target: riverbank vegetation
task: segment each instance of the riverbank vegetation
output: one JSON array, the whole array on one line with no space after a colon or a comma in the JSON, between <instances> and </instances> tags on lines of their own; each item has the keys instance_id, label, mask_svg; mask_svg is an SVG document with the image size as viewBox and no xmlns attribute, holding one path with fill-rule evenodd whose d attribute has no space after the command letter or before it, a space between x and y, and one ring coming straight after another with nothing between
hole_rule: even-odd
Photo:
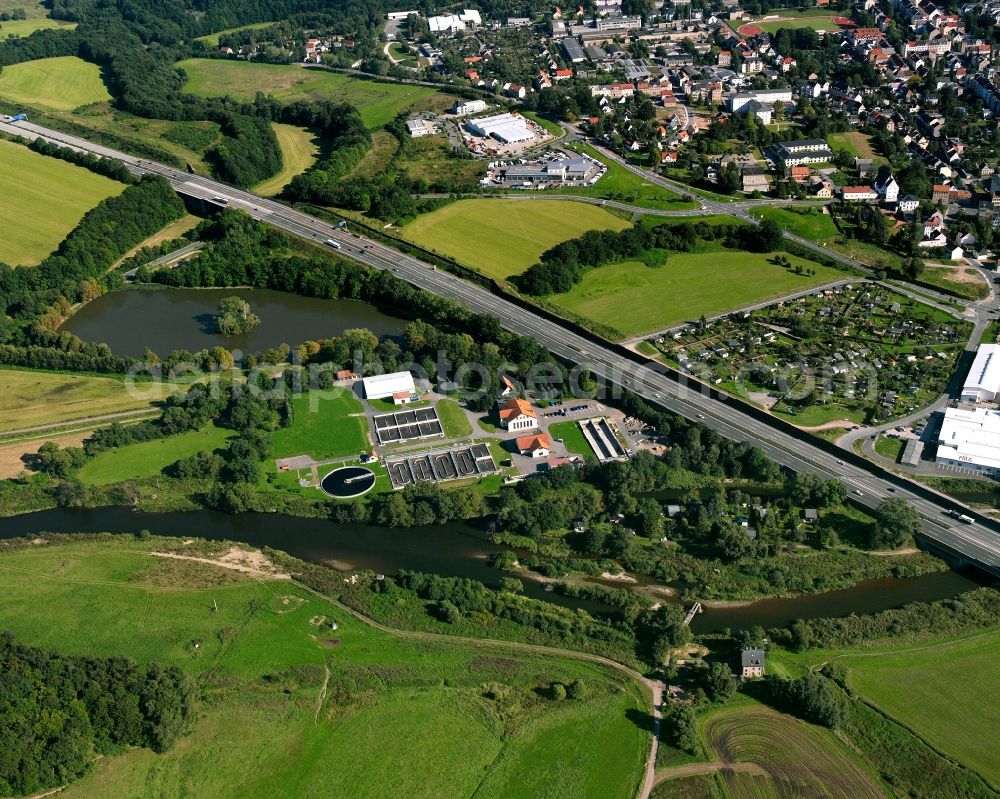
<instances>
[{"instance_id":1,"label":"riverbank vegetation","mask_svg":"<svg viewBox=\"0 0 1000 799\"><path fill-rule=\"evenodd\" d=\"M602 666L558 656L442 639L394 636L361 623L340 606L288 580L257 556L230 552L231 544L129 536L87 536L7 543L0 552L3 621L26 645L58 648L86 658L128 658L142 674L153 661L198 685L191 731L166 753L117 748L81 763L87 774L62 792L70 798L134 796L153 783L165 799L183 796L193 783L204 798L231 796L235 777L243 794L281 797L382 797L387 783L409 796L463 797L478 789L483 796L522 798L570 793L582 799L631 796L641 780L648 735L633 719L645 712L645 699L632 679ZM555 760L574 730L589 731L573 745L573 769L533 768L529 779L523 771L543 752ZM208 563L154 556L153 552L208 559ZM228 564L251 569L249 574L221 567ZM141 625L136 622L135 607L144 607ZM81 602L81 582L87 585L87 602Z\"/></svg>"}]
</instances>

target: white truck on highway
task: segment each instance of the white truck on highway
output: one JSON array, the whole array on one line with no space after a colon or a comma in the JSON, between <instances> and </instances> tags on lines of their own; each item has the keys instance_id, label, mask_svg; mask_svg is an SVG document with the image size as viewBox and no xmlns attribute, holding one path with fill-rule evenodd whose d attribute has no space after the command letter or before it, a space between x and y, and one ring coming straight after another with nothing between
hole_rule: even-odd
<instances>
[{"instance_id":1,"label":"white truck on highway","mask_svg":"<svg viewBox=\"0 0 1000 799\"><path fill-rule=\"evenodd\" d=\"M337 242L332 239L327 238L324 242L327 245L335 249L341 249L341 245Z\"/></svg>"}]
</instances>

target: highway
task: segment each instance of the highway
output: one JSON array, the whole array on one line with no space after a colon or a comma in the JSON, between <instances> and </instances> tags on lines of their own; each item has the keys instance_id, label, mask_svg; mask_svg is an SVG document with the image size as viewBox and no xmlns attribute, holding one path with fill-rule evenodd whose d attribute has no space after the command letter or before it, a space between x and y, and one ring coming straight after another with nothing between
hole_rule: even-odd
<instances>
[{"instance_id":1,"label":"highway","mask_svg":"<svg viewBox=\"0 0 1000 799\"><path fill-rule=\"evenodd\" d=\"M483 288L377 242L338 230L333 225L275 202L206 178L132 156L27 122L0 123L0 131L29 138L40 138L124 162L135 174L154 173L166 177L179 194L211 202L242 210L255 218L291 234L318 243L333 240L339 244L338 253L378 269L388 270L414 285L438 295L456 299L476 312L496 316L505 329L533 338L556 355L570 362L584 365L611 384L627 388L651 402L710 427L728 439L753 443L775 460L793 470L841 480L852 493L852 500L872 511L885 499L894 496L908 500L923 517L925 537L1000 577L1000 534L980 522L964 525L944 511L951 503L911 491L902 478L890 483L878 476L878 468L843 459L743 411L735 402L710 396L707 388L696 383L685 385L658 370L664 368L652 362L641 364L616 349L586 339L561 324L527 310ZM729 213L724 204L705 200L713 212Z\"/></svg>"}]
</instances>

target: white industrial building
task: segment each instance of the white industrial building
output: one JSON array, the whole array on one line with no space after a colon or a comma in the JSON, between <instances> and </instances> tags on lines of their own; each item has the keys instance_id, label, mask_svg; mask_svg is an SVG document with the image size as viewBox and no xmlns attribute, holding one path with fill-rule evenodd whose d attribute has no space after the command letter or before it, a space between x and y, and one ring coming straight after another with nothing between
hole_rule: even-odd
<instances>
[{"instance_id":1,"label":"white industrial building","mask_svg":"<svg viewBox=\"0 0 1000 799\"><path fill-rule=\"evenodd\" d=\"M982 408L970 410L949 408L945 412L944 418L938 440L936 463L970 469L992 475L1000 475L1000 411Z\"/></svg>"},{"instance_id":2,"label":"white industrial building","mask_svg":"<svg viewBox=\"0 0 1000 799\"><path fill-rule=\"evenodd\" d=\"M995 402L1000 391L1000 344L984 344L979 347L960 395L963 401L972 402Z\"/></svg>"},{"instance_id":3,"label":"white industrial building","mask_svg":"<svg viewBox=\"0 0 1000 799\"><path fill-rule=\"evenodd\" d=\"M524 118L510 113L504 113L472 120L466 123L466 127L473 135L485 138L491 137L505 144L517 143L531 140L534 136L533 132L529 129Z\"/></svg>"},{"instance_id":4,"label":"white industrial building","mask_svg":"<svg viewBox=\"0 0 1000 799\"><path fill-rule=\"evenodd\" d=\"M416 396L416 388L412 374L408 371L390 373L363 378L362 379L366 399L381 399L392 398L396 404L405 404L410 401Z\"/></svg>"},{"instance_id":5,"label":"white industrial building","mask_svg":"<svg viewBox=\"0 0 1000 799\"><path fill-rule=\"evenodd\" d=\"M431 33L451 33L473 29L482 25L480 11L467 9L458 14L442 15L428 17L428 25Z\"/></svg>"},{"instance_id":6,"label":"white industrial building","mask_svg":"<svg viewBox=\"0 0 1000 799\"><path fill-rule=\"evenodd\" d=\"M481 112L486 110L488 106L487 102L483 100L477 99L475 100L457 100L452 109L452 113L459 116L469 114Z\"/></svg>"}]
</instances>

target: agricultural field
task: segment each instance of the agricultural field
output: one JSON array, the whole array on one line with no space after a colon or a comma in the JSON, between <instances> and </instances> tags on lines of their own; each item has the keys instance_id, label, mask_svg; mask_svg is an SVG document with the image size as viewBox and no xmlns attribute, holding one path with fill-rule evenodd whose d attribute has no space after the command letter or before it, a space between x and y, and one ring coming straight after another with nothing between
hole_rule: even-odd
<instances>
[{"instance_id":1,"label":"agricultural field","mask_svg":"<svg viewBox=\"0 0 1000 799\"><path fill-rule=\"evenodd\" d=\"M429 186L448 187L449 191L474 191L486 172L486 163L480 160L456 155L445 134L436 134L412 139L406 145L406 150L398 160L398 164L408 177L414 180L424 180Z\"/></svg>"},{"instance_id":2,"label":"agricultural field","mask_svg":"<svg viewBox=\"0 0 1000 799\"><path fill-rule=\"evenodd\" d=\"M390 793L423 799L571 796L581 799L631 799L641 778L648 737L630 717L643 707L636 687L602 668L583 662L461 642L400 637L369 627L337 606L285 580L242 574L207 564L151 556L166 549L209 559L225 553L229 546L167 539L133 540L118 536L113 541L39 546L0 553L0 609L6 628L24 642L76 654L119 656L176 665L199 679L205 698L193 730L165 755L139 749L101 758L91 773L62 792L67 798L176 799L194 794L206 798L244 796L380 799ZM590 691L585 701L550 700L550 684L584 678Z\"/></svg>"},{"instance_id":3,"label":"agricultural field","mask_svg":"<svg viewBox=\"0 0 1000 799\"><path fill-rule=\"evenodd\" d=\"M74 56L65 56L37 60L6 66L0 74L0 98L30 107L37 106L47 109L68 111L85 105L107 101L111 99L97 65L82 60Z\"/></svg>"},{"instance_id":4,"label":"agricultural field","mask_svg":"<svg viewBox=\"0 0 1000 799\"><path fill-rule=\"evenodd\" d=\"M0 198L0 261L13 265L36 265L55 249L86 213L104 199L122 193L125 185L66 162L38 154L20 145L0 139L0 174L4 175L5 189Z\"/></svg>"},{"instance_id":5,"label":"agricultural field","mask_svg":"<svg viewBox=\"0 0 1000 799\"><path fill-rule=\"evenodd\" d=\"M896 418L930 403L944 391L971 329L969 323L874 284L854 282L754 310L749 319L723 318L704 325L690 324L672 337L655 342L667 360L724 389L770 408L771 412L800 426L811 427L833 421L857 422Z\"/></svg>"},{"instance_id":6,"label":"agricultural field","mask_svg":"<svg viewBox=\"0 0 1000 799\"><path fill-rule=\"evenodd\" d=\"M185 90L203 97L227 96L250 102L258 91L273 96L278 100L323 99L335 102L348 102L357 107L366 125L372 128L381 127L405 110L440 110L451 104L452 99L428 87L378 82L318 69L305 69L296 65L276 65L212 59L187 59L176 64L187 74Z\"/></svg>"},{"instance_id":7,"label":"agricultural field","mask_svg":"<svg viewBox=\"0 0 1000 799\"><path fill-rule=\"evenodd\" d=\"M604 199L611 199L645 208L673 210L695 208L699 204L692 200L686 200L676 193L670 190L645 181L640 177L616 163L604 160L592 146L579 142L575 142L567 145L570 149L597 159L607 167L607 171L595 185L586 187L567 187L554 190L558 193L573 194Z\"/></svg>"},{"instance_id":8,"label":"agricultural field","mask_svg":"<svg viewBox=\"0 0 1000 799\"><path fill-rule=\"evenodd\" d=\"M272 123L280 146L283 162L282 168L277 174L255 186L253 190L262 196L274 196L279 194L294 177L306 171L315 163L319 149L316 138L309 131L296 126L279 123Z\"/></svg>"},{"instance_id":9,"label":"agricultural field","mask_svg":"<svg viewBox=\"0 0 1000 799\"><path fill-rule=\"evenodd\" d=\"M130 387L121 379L73 374L0 368L0 433L31 427L66 422L94 416L150 407L169 393L171 387L161 382L142 382Z\"/></svg>"},{"instance_id":10,"label":"agricultural field","mask_svg":"<svg viewBox=\"0 0 1000 799\"><path fill-rule=\"evenodd\" d=\"M851 750L830 731L762 706L744 705L727 708L711 716L705 724L705 735L710 748L721 761L728 763L748 762L762 767L764 774L747 771L723 771L723 779L733 799L797 799L801 797L824 797L828 799L884 799L885 794L873 776L860 766Z\"/></svg>"},{"instance_id":11,"label":"agricultural field","mask_svg":"<svg viewBox=\"0 0 1000 799\"><path fill-rule=\"evenodd\" d=\"M614 330L620 339L656 332L685 322L739 308L844 277L840 272L794 256L788 258L793 264L816 269L816 275L800 275L771 261L775 256L736 251L713 251L693 253L671 253L664 266L650 267L639 261L629 261L591 269L572 290L549 298L556 305L574 314Z\"/></svg>"},{"instance_id":12,"label":"agricultural field","mask_svg":"<svg viewBox=\"0 0 1000 799\"><path fill-rule=\"evenodd\" d=\"M70 31L76 27L76 23L67 22L46 18L29 18L22 20L11 20L0 22L0 42L12 36L21 37L26 37L38 30L53 28L62 28Z\"/></svg>"},{"instance_id":13,"label":"agricultural field","mask_svg":"<svg viewBox=\"0 0 1000 799\"><path fill-rule=\"evenodd\" d=\"M752 215L759 219L769 219L775 222L784 230L814 241L825 241L838 236L839 232L831 216L820 209L799 208L765 207L752 210Z\"/></svg>"},{"instance_id":14,"label":"agricultural field","mask_svg":"<svg viewBox=\"0 0 1000 799\"><path fill-rule=\"evenodd\" d=\"M1000 786L1000 741L996 734L996 722L993 704L982 700L996 695L1000 687L1000 671L995 667L1000 655L1000 632L993 632L983 636L934 646L877 654L846 655L837 659L848 667L851 688L909 727L932 745L983 776L995 786Z\"/></svg>"},{"instance_id":15,"label":"agricultural field","mask_svg":"<svg viewBox=\"0 0 1000 799\"><path fill-rule=\"evenodd\" d=\"M370 449L367 422L362 414L364 406L349 392L341 387L327 390L313 390L293 397L293 425L280 428L272 434L272 453L275 459L307 454L318 460L359 454Z\"/></svg>"},{"instance_id":16,"label":"agricultural field","mask_svg":"<svg viewBox=\"0 0 1000 799\"><path fill-rule=\"evenodd\" d=\"M541 253L560 242L577 237L588 230L597 229L621 230L630 226L627 221L598 207L567 201L534 202L514 200L478 199L457 201L416 219L402 227L402 237L425 248L450 257L491 277L501 279L520 273L537 262Z\"/></svg>"},{"instance_id":17,"label":"agricultural field","mask_svg":"<svg viewBox=\"0 0 1000 799\"><path fill-rule=\"evenodd\" d=\"M77 477L85 484L106 485L123 481L155 476L177 461L195 454L200 451L211 451L225 447L229 438L235 435L235 431L219 428L211 424L201 430L195 430L163 438L129 445L104 452L88 462L79 470Z\"/></svg>"}]
</instances>

